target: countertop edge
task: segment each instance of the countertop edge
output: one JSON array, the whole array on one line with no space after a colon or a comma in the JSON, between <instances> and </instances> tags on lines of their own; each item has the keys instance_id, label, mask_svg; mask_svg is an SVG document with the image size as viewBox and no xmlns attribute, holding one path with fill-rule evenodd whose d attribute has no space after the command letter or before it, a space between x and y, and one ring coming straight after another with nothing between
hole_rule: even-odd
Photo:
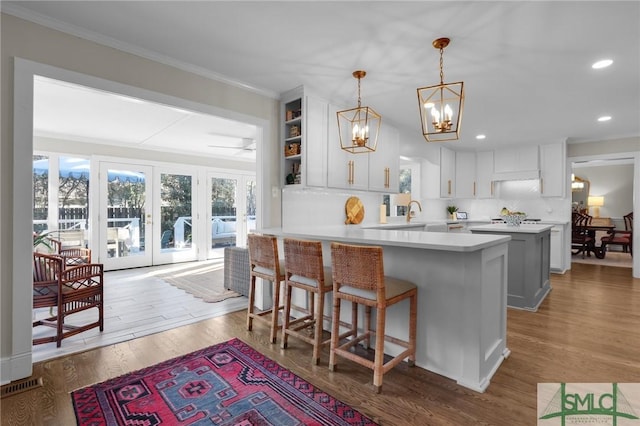
<instances>
[{"instance_id":1,"label":"countertop edge","mask_svg":"<svg viewBox=\"0 0 640 426\"><path fill-rule=\"evenodd\" d=\"M359 227L344 227L323 227L312 230L273 228L264 228L254 231L281 237L287 237L300 238L313 240L332 241L355 244L370 244L384 246L390 246L454 252L473 252L505 243L512 239L507 235L483 234L459 234L428 232L419 232L403 230L363 229Z\"/></svg>"}]
</instances>

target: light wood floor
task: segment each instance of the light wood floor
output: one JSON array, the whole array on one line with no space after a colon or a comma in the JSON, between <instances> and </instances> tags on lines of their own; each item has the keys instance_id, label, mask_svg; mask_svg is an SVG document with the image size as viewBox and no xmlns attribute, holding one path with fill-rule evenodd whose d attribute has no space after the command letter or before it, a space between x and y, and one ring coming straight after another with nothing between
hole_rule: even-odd
<instances>
[{"instance_id":1,"label":"light wood floor","mask_svg":"<svg viewBox=\"0 0 640 426\"><path fill-rule=\"evenodd\" d=\"M268 333L264 326L256 324L253 332L245 331L245 312L237 312L156 334L110 346L35 364L33 373L44 378L45 387L2 399L0 407L3 425L74 425L75 419L69 394L73 390L235 337L239 338L315 385L356 408L384 425L536 425L536 384L542 382L640 382L640 280L631 278L631 269L593 265L573 264L573 270L564 275L552 275L552 290L537 313L508 309L508 346L512 352L496 373L485 393L477 393L457 385L454 381L424 370L400 365L385 375L382 394L377 396L371 389L372 372L341 359L338 372L330 373L327 367L328 355L324 352L319 366L310 366L311 349L305 344L290 338L288 350L268 343Z\"/></svg>"},{"instance_id":2,"label":"light wood floor","mask_svg":"<svg viewBox=\"0 0 640 426\"><path fill-rule=\"evenodd\" d=\"M42 361L99 347L113 344L172 329L246 308L248 298L244 297L232 298L216 303L207 303L160 279L158 275L170 271L176 272L192 267L194 262L174 264L105 272L104 305L105 330L101 332L95 328L63 340L61 347L57 348L55 343L37 345L33 347L32 356L34 362ZM93 321L97 318L97 309L91 309L70 316L68 323L73 324L81 324ZM33 329L34 338L55 335L55 329L48 327L38 327ZM34 315L36 319L48 317L49 309L44 308L35 311ZM223 266L222 257L196 263ZM215 273L224 274L221 269Z\"/></svg>"}]
</instances>

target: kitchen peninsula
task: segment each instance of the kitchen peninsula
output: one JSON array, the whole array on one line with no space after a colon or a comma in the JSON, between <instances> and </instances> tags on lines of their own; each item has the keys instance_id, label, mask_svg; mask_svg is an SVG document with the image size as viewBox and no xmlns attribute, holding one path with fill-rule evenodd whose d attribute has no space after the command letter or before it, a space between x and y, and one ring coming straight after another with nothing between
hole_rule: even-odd
<instances>
[{"instance_id":1,"label":"kitchen peninsula","mask_svg":"<svg viewBox=\"0 0 640 426\"><path fill-rule=\"evenodd\" d=\"M269 228L259 231L277 236L318 240L323 242L323 253L325 264L330 265L330 242L335 241L345 243L379 245L383 247L385 274L414 282L418 287L418 316L416 365L455 380L458 384L482 393L487 388L494 373L510 352L506 345L507 275L509 235L483 235L430 232L418 232L407 230L368 229L358 226L341 226ZM386 335L407 339L406 316L409 307L403 302L388 309ZM397 354L400 348L390 343L385 343L385 353ZM325 315L331 315L331 303L327 302ZM347 315L351 306L343 306L343 315Z\"/></svg>"}]
</instances>

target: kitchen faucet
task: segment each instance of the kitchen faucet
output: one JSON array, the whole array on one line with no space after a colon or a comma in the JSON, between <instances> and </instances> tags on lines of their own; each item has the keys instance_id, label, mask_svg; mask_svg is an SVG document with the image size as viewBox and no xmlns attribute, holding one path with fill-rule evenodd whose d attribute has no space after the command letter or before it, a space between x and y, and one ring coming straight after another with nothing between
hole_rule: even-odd
<instances>
[{"instance_id":1,"label":"kitchen faucet","mask_svg":"<svg viewBox=\"0 0 640 426\"><path fill-rule=\"evenodd\" d=\"M412 216L411 205L412 203L416 203L418 206L420 211L422 211L422 208L420 202L416 200L411 200L407 205L407 213L406 218L407 216L406 222L409 224Z\"/></svg>"}]
</instances>

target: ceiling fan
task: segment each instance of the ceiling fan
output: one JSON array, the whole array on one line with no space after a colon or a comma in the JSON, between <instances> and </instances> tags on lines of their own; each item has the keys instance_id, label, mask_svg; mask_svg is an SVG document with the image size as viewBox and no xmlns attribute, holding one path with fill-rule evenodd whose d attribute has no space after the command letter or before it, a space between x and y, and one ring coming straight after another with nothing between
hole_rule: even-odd
<instances>
[{"instance_id":1,"label":"ceiling fan","mask_svg":"<svg viewBox=\"0 0 640 426\"><path fill-rule=\"evenodd\" d=\"M238 146L222 145L208 145L208 147L213 148L231 149L238 150L252 151L256 151L255 140L251 138L241 138L242 142L242 145Z\"/></svg>"}]
</instances>

